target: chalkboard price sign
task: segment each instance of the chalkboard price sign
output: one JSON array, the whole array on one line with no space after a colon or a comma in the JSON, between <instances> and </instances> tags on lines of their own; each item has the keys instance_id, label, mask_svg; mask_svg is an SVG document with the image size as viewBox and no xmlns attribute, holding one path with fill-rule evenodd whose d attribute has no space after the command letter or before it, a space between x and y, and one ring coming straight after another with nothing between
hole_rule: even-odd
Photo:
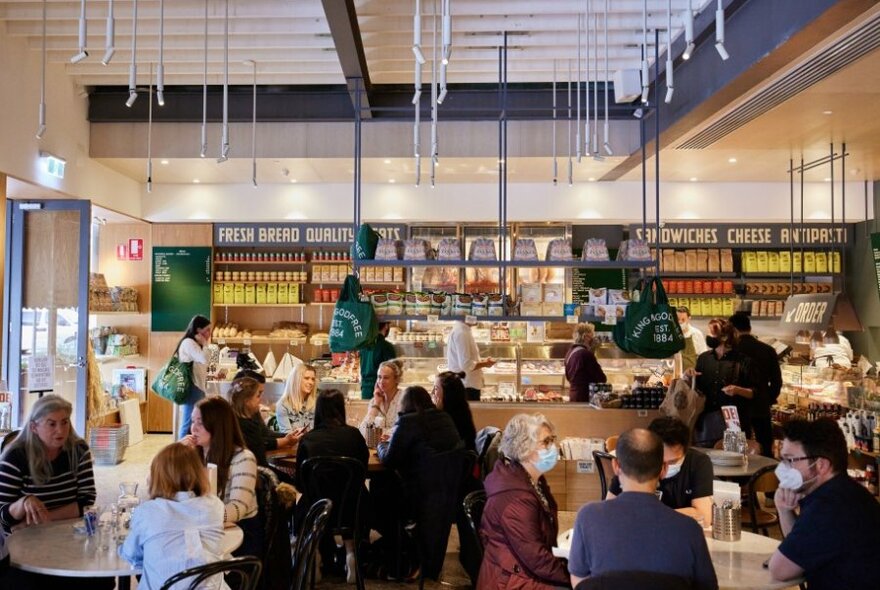
<instances>
[{"instance_id":1,"label":"chalkboard price sign","mask_svg":"<svg viewBox=\"0 0 880 590\"><path fill-rule=\"evenodd\" d=\"M151 328L153 332L183 332L193 316L199 314L210 317L211 305L211 267L212 249L208 247L154 247L153 252L152 269L151 302L152 311Z\"/></svg>"}]
</instances>

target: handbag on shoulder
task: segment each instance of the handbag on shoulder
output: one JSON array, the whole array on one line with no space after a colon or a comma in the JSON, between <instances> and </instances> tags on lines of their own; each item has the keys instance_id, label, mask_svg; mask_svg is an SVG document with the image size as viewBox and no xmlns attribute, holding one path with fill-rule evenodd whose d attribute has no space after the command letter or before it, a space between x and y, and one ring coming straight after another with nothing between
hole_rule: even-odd
<instances>
[{"instance_id":1,"label":"handbag on shoulder","mask_svg":"<svg viewBox=\"0 0 880 590\"><path fill-rule=\"evenodd\" d=\"M179 360L178 352L175 352L170 359L159 371L151 387L158 395L176 404L183 404L188 399L193 382L192 373L192 362L184 363Z\"/></svg>"}]
</instances>

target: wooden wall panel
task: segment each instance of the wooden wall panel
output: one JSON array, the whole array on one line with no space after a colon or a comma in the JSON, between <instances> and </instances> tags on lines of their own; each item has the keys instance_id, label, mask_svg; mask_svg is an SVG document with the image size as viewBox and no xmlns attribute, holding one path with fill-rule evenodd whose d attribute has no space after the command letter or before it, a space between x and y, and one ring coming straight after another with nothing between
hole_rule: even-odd
<instances>
[{"instance_id":1,"label":"wooden wall panel","mask_svg":"<svg viewBox=\"0 0 880 590\"><path fill-rule=\"evenodd\" d=\"M6 220L7 176L0 171L0 276L5 276L6 241L7 237L5 233L6 227ZM4 302L6 301L5 284L0 284L0 317L2 317L4 312ZM0 330L0 351L5 350L6 337L5 336L5 330ZM2 362L6 355L0 355L0 368L2 368Z\"/></svg>"},{"instance_id":2,"label":"wooden wall panel","mask_svg":"<svg viewBox=\"0 0 880 590\"><path fill-rule=\"evenodd\" d=\"M53 308L76 307L78 302L79 244L80 221L78 211L42 211L35 215L26 215L23 307L36 307Z\"/></svg>"}]
</instances>

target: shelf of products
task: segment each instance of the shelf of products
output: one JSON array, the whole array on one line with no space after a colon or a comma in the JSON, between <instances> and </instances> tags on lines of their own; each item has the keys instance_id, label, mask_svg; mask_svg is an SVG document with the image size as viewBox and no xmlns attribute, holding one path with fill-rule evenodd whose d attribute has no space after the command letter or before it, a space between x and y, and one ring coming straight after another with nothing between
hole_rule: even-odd
<instances>
[{"instance_id":1,"label":"shelf of products","mask_svg":"<svg viewBox=\"0 0 880 590\"><path fill-rule=\"evenodd\" d=\"M215 303L212 307L219 308L295 308L305 307L306 304L302 303L288 304L263 304L257 303L253 304L249 303L238 304L234 303L230 304L222 303Z\"/></svg>"},{"instance_id":2,"label":"shelf of products","mask_svg":"<svg viewBox=\"0 0 880 590\"><path fill-rule=\"evenodd\" d=\"M365 267L374 266L385 266L392 265L410 268L417 267L461 267L524 268L535 267L542 268L631 269L639 269L648 268L656 265L656 261L592 261L570 260L532 261L497 260L482 261L472 260L360 260L354 262L355 266Z\"/></svg>"}]
</instances>

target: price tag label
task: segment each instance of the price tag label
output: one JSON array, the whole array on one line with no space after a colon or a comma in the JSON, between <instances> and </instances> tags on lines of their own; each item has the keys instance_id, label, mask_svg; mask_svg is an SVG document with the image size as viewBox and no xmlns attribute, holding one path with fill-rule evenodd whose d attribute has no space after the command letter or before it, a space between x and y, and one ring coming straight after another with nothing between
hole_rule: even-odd
<instances>
[{"instance_id":1,"label":"price tag label","mask_svg":"<svg viewBox=\"0 0 880 590\"><path fill-rule=\"evenodd\" d=\"M617 317L616 313L608 313L610 314L606 314L605 318L602 323L606 325L616 325L617 323Z\"/></svg>"},{"instance_id":2,"label":"price tag label","mask_svg":"<svg viewBox=\"0 0 880 590\"><path fill-rule=\"evenodd\" d=\"M245 338L244 340L243 338L243 345L248 347L251 346L252 342L253 341L249 338Z\"/></svg>"},{"instance_id":3,"label":"price tag label","mask_svg":"<svg viewBox=\"0 0 880 590\"><path fill-rule=\"evenodd\" d=\"M225 346L226 344L226 339L224 338L220 338L217 340L217 344L220 346Z\"/></svg>"},{"instance_id":4,"label":"price tag label","mask_svg":"<svg viewBox=\"0 0 880 590\"><path fill-rule=\"evenodd\" d=\"M637 410L637 416L640 417L647 417L648 415L648 411L643 409L639 410Z\"/></svg>"},{"instance_id":5,"label":"price tag label","mask_svg":"<svg viewBox=\"0 0 880 590\"><path fill-rule=\"evenodd\" d=\"M566 322L569 324L577 324L578 322L579 317L576 315L570 315L566 316Z\"/></svg>"},{"instance_id":6,"label":"price tag label","mask_svg":"<svg viewBox=\"0 0 880 590\"><path fill-rule=\"evenodd\" d=\"M431 323L435 323L439 322L439 315L428 315L427 318L427 322Z\"/></svg>"},{"instance_id":7,"label":"price tag label","mask_svg":"<svg viewBox=\"0 0 880 590\"><path fill-rule=\"evenodd\" d=\"M589 460L578 460L576 463L576 473L582 474L585 473L594 473L594 462Z\"/></svg>"},{"instance_id":8,"label":"price tag label","mask_svg":"<svg viewBox=\"0 0 880 590\"><path fill-rule=\"evenodd\" d=\"M472 315L466 315L465 318L465 323L472 324L476 324L477 320L476 316Z\"/></svg>"},{"instance_id":9,"label":"price tag label","mask_svg":"<svg viewBox=\"0 0 880 590\"><path fill-rule=\"evenodd\" d=\"M300 342L298 340L294 339L290 340L290 346L295 346L299 345Z\"/></svg>"}]
</instances>

